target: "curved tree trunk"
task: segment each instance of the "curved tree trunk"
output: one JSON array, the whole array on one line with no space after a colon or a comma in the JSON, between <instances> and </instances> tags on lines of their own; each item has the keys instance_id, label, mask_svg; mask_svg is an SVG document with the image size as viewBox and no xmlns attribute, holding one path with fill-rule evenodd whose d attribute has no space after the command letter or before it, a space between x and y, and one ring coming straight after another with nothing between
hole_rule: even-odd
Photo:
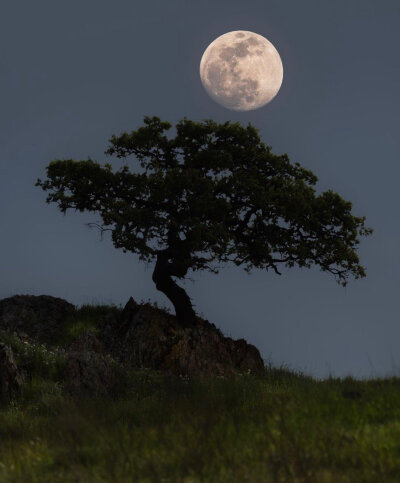
<instances>
[{"instance_id":1,"label":"curved tree trunk","mask_svg":"<svg viewBox=\"0 0 400 483\"><path fill-rule=\"evenodd\" d=\"M193 327L196 323L196 315L189 297L184 289L178 285L176 283L172 278L173 273L172 266L168 261L166 254L160 252L157 256L157 260L152 278L156 285L156 288L165 294L170 300L174 306L177 319L183 327Z\"/></svg>"}]
</instances>

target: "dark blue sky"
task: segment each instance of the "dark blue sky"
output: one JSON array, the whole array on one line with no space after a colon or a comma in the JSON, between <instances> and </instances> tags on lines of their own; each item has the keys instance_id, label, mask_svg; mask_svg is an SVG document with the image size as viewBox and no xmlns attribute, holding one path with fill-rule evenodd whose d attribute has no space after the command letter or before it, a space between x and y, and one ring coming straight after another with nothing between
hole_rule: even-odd
<instances>
[{"instance_id":1,"label":"dark blue sky","mask_svg":"<svg viewBox=\"0 0 400 483\"><path fill-rule=\"evenodd\" d=\"M319 376L352 374L357 378L400 373L399 279L400 275L399 165L400 7L399 1L248 0L188 1L60 1L3 1L0 18L0 211L2 234L0 240L0 299L14 294L48 294L64 298L73 303L125 303L131 294L137 301L151 299L168 305L167 299L155 289L151 280L151 267L145 267L132 255L115 250L109 240L101 242L97 232L86 227L85 222L100 221L96 215L72 213L64 217L55 206L44 204L45 194L33 185L38 177L44 178L46 165L55 158L94 159L111 162L103 154L111 134L139 127L145 115L156 115L173 123L182 118L250 122L259 128L263 139L278 154L285 152L319 177L318 190L331 188L353 202L354 214L367 216L367 224L375 229L373 236L361 241L360 257L367 270L367 279L351 282L345 290L317 268L284 270L283 276L257 271L250 275L229 266L217 276L205 274L185 284L199 311L231 337L243 337L258 346L264 358L278 365L283 364ZM251 30L268 38L280 53L284 68L284 81L278 96L262 109L242 113L227 110L214 102L204 91L198 74L202 51L218 36L232 30Z\"/></svg>"}]
</instances>

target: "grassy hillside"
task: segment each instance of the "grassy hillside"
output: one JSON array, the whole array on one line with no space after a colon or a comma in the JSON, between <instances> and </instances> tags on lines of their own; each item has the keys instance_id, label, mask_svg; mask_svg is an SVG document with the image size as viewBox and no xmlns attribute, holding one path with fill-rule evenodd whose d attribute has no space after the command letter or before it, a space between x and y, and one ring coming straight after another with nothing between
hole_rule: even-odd
<instances>
[{"instance_id":1,"label":"grassy hillside","mask_svg":"<svg viewBox=\"0 0 400 483\"><path fill-rule=\"evenodd\" d=\"M395 378L365 381L331 379L320 381L282 369L266 368L264 377L258 378L243 376L233 380L218 378L191 381L144 371L132 372L116 394L110 398L73 399L63 394L59 381L63 361L56 350L9 337L8 343L13 347L19 365L30 369L23 395L8 406L0 408L0 482L9 482L304 482L400 482L400 380ZM79 317L68 323L59 344L64 346L89 325L94 328L95 313L102 308L81 309Z\"/></svg>"}]
</instances>

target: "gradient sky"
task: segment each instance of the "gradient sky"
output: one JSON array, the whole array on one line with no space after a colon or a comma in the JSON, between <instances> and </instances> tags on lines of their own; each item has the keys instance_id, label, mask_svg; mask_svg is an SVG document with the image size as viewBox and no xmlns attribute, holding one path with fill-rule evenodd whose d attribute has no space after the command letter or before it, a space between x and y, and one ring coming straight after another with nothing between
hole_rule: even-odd
<instances>
[{"instance_id":1,"label":"gradient sky","mask_svg":"<svg viewBox=\"0 0 400 483\"><path fill-rule=\"evenodd\" d=\"M142 265L134 255L114 249L109 239L100 242L99 233L86 227L84 223L100 220L99 215L70 213L63 217L55 205L45 205L45 193L33 185L38 177L44 178L47 164L56 158L95 159L103 163L111 160L103 154L111 134L139 128L145 115L156 115L173 123L181 119L252 122L260 130L262 138L278 154L285 153L319 176L318 190L332 189L353 202L353 213L367 216L367 225L375 229L373 236L362 240L359 253L368 277L341 288L329 274L313 269L285 269L281 278L272 272L255 271L250 276L240 269L227 266L219 275L203 274L185 285L199 312L233 338L243 337L258 347L266 360L320 377L352 375L356 377L400 375L400 346L399 287L400 271L399 166L400 8L399 0L303 0L247 0L71 1L4 1L0 17L0 212L2 234L0 240L0 299L15 294L46 294L64 298L75 304L92 303L124 304L131 295L138 301L150 299L169 306L164 294L158 293L151 280L151 266ZM285 75L279 95L268 105L256 111L234 112L217 105L204 91L199 76L199 63L204 50L217 36L233 30L250 30L269 38L281 55ZM116 159L112 164L117 168L122 164Z\"/></svg>"}]
</instances>

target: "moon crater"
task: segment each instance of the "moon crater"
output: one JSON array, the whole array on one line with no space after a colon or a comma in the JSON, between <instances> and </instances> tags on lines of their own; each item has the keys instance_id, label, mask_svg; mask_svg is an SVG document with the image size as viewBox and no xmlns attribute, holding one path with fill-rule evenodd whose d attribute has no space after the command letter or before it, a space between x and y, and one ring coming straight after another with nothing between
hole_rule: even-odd
<instances>
[{"instance_id":1,"label":"moon crater","mask_svg":"<svg viewBox=\"0 0 400 483\"><path fill-rule=\"evenodd\" d=\"M283 68L279 54L273 45L265 38L258 34L247 31L233 31L220 36L211 43L203 54L200 65L200 75L203 85L208 93L216 102L232 110L245 111L259 108L271 101L280 89L283 77Z\"/></svg>"}]
</instances>

